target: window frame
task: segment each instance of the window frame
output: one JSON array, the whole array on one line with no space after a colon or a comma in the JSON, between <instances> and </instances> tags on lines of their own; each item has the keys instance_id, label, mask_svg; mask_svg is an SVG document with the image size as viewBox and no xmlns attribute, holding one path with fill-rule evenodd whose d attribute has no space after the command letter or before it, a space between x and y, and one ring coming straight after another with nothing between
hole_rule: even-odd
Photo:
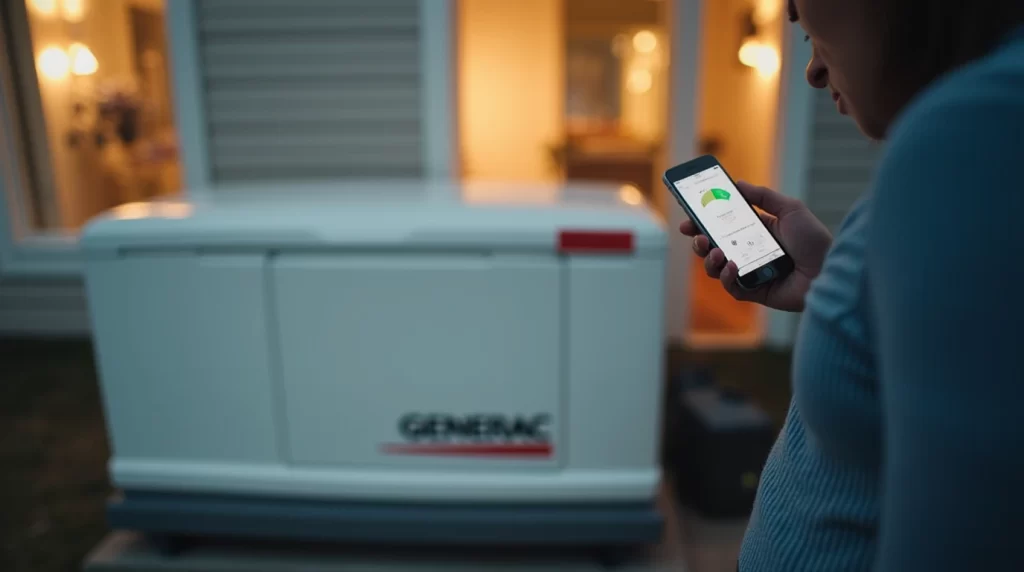
<instances>
[{"instance_id":1,"label":"window frame","mask_svg":"<svg viewBox=\"0 0 1024 572\"><path fill-rule=\"evenodd\" d=\"M15 276L78 276L81 272L81 265L77 255L77 239L60 233L31 231L33 212L26 200L28 196L24 189L34 186L52 198L53 188L48 143L41 109L38 105L28 104L35 109L26 110L21 106L15 90L20 78L16 78L12 59L26 56L15 50L9 57L0 57L0 218L0 277ZM19 30L4 19L10 12L0 12L0 46L10 46L7 30ZM22 2L12 2L6 5L18 19L24 19L26 25L22 32L27 33L27 19ZM26 121L40 136L32 141L24 141ZM37 158L35 173L27 158L31 150ZM38 83L32 83L34 90L38 90ZM56 216L55 211L46 216ZM52 199L49 204L57 205ZM34 100L38 102L37 91Z\"/></svg>"},{"instance_id":2,"label":"window frame","mask_svg":"<svg viewBox=\"0 0 1024 572\"><path fill-rule=\"evenodd\" d=\"M45 136L25 141L21 121L31 122L33 132L45 133L45 129L39 131L35 123L45 126L41 108L27 109L17 104L15 69L9 56L0 55L0 279L13 276L28 277L78 278L83 273L77 234L32 230L32 212L26 202L31 187L52 194L53 186L48 145ZM424 173L428 180L450 181L458 178L459 169L456 137L455 64L456 0L432 0L420 3L421 45L423 152ZM195 20L197 0L166 0L165 22L168 29L171 81L183 176L181 196L187 199L200 199L218 191L210 181L201 69L198 51L198 32ZM4 22L0 13L0 45L8 45L3 28L14 29L18 22ZM18 7L13 17L28 23L23 2L11 2ZM32 157L39 157L30 166L27 146L34 146ZM34 61L19 67L33 70L32 82L38 81L34 74ZM32 165L43 174L35 177Z\"/></svg>"}]
</instances>

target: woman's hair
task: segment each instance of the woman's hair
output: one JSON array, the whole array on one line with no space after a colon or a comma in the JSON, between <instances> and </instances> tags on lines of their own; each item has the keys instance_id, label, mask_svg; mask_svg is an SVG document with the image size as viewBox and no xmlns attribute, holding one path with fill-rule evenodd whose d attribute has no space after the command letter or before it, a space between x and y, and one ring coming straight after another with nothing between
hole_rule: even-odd
<instances>
[{"instance_id":1,"label":"woman's hair","mask_svg":"<svg viewBox=\"0 0 1024 572\"><path fill-rule=\"evenodd\" d=\"M1012 31L1024 25L1024 0L866 0L872 17L881 24L884 62L881 72L885 80L893 83L907 100L940 76L985 55L1005 40Z\"/></svg>"}]
</instances>

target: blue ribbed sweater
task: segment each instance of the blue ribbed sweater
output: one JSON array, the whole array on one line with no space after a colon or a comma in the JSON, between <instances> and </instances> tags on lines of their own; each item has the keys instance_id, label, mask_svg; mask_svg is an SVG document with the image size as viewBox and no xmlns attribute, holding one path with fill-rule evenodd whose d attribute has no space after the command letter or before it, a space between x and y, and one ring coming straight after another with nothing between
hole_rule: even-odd
<instances>
[{"instance_id":1,"label":"blue ribbed sweater","mask_svg":"<svg viewBox=\"0 0 1024 572\"><path fill-rule=\"evenodd\" d=\"M1024 30L987 57L938 81L910 105L895 125L872 188L844 221L822 271L808 294L794 354L793 398L786 423L765 467L754 511L741 551L740 572L859 571L916 572L1024 570L1024 238Z\"/></svg>"}]
</instances>

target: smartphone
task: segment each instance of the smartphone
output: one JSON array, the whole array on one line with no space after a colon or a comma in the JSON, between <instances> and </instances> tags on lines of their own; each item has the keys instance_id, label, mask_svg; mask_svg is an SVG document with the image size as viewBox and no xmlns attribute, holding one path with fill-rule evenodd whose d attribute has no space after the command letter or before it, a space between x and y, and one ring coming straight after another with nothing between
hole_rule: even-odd
<instances>
[{"instance_id":1,"label":"smartphone","mask_svg":"<svg viewBox=\"0 0 1024 572\"><path fill-rule=\"evenodd\" d=\"M715 157L706 155L666 170L663 182L694 223L710 240L712 247L720 248L728 260L736 262L739 270L738 283L744 289L755 289L786 276L794 270L793 260L760 219L753 207L745 200L728 174Z\"/></svg>"}]
</instances>

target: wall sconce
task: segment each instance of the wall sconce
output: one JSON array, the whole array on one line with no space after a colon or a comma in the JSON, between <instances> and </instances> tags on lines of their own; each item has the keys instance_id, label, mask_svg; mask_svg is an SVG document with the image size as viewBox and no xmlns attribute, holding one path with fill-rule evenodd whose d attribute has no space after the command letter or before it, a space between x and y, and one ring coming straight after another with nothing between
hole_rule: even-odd
<instances>
[{"instance_id":1,"label":"wall sconce","mask_svg":"<svg viewBox=\"0 0 1024 572\"><path fill-rule=\"evenodd\" d=\"M629 94L641 96L651 91L655 82L654 70L660 65L661 57L659 53L659 37L653 30L642 29L629 36L622 34L613 41L613 53L625 63L624 87Z\"/></svg>"},{"instance_id":2,"label":"wall sconce","mask_svg":"<svg viewBox=\"0 0 1024 572\"><path fill-rule=\"evenodd\" d=\"M98 61L86 44L76 42L70 45L66 50L58 46L48 46L38 54L36 64L38 72L47 79L56 81L66 79L69 75L80 76L89 76L95 74L98 70Z\"/></svg>"},{"instance_id":3,"label":"wall sconce","mask_svg":"<svg viewBox=\"0 0 1024 572\"><path fill-rule=\"evenodd\" d=\"M29 4L31 8L36 14L46 17L52 17L58 13L58 7L61 17L66 21L72 23L79 23L84 19L86 11L86 0L31 0Z\"/></svg>"},{"instance_id":4,"label":"wall sconce","mask_svg":"<svg viewBox=\"0 0 1024 572\"><path fill-rule=\"evenodd\" d=\"M29 4L32 10L37 14L41 16L47 17L55 15L58 9L58 0L32 0Z\"/></svg>"},{"instance_id":5,"label":"wall sconce","mask_svg":"<svg viewBox=\"0 0 1024 572\"><path fill-rule=\"evenodd\" d=\"M756 69L762 77L770 77L776 73L780 68L781 63L779 55L776 49L772 46L763 43L754 39L746 39L741 46L738 55L740 62L744 65Z\"/></svg>"},{"instance_id":6,"label":"wall sconce","mask_svg":"<svg viewBox=\"0 0 1024 572\"><path fill-rule=\"evenodd\" d=\"M626 87L629 92L636 95L644 94L651 90L653 83L653 77L649 70L642 68L638 68L630 71L627 77Z\"/></svg>"},{"instance_id":7,"label":"wall sconce","mask_svg":"<svg viewBox=\"0 0 1024 572\"><path fill-rule=\"evenodd\" d=\"M770 77L779 71L781 64L780 56L776 47L759 40L759 30L755 19L756 15L754 9L750 9L745 13L742 27L743 31L737 57L742 65L756 69L761 77Z\"/></svg>"},{"instance_id":8,"label":"wall sconce","mask_svg":"<svg viewBox=\"0 0 1024 572\"><path fill-rule=\"evenodd\" d=\"M98 62L95 56L87 46L81 43L72 43L68 50L71 66L71 74L78 76L86 76L95 74L98 69Z\"/></svg>"},{"instance_id":9,"label":"wall sconce","mask_svg":"<svg viewBox=\"0 0 1024 572\"><path fill-rule=\"evenodd\" d=\"M67 77L71 66L70 59L66 51L59 47L55 46L49 46L41 51L38 55L36 63L39 73L48 80L60 80Z\"/></svg>"},{"instance_id":10,"label":"wall sconce","mask_svg":"<svg viewBox=\"0 0 1024 572\"><path fill-rule=\"evenodd\" d=\"M656 49L658 44L656 35L652 32L648 30L640 30L633 35L632 42L634 49L639 53L651 53Z\"/></svg>"},{"instance_id":11,"label":"wall sconce","mask_svg":"<svg viewBox=\"0 0 1024 572\"><path fill-rule=\"evenodd\" d=\"M85 4L85 0L61 0L61 14L63 19L68 22L75 23L81 22L85 17L86 8Z\"/></svg>"}]
</instances>

